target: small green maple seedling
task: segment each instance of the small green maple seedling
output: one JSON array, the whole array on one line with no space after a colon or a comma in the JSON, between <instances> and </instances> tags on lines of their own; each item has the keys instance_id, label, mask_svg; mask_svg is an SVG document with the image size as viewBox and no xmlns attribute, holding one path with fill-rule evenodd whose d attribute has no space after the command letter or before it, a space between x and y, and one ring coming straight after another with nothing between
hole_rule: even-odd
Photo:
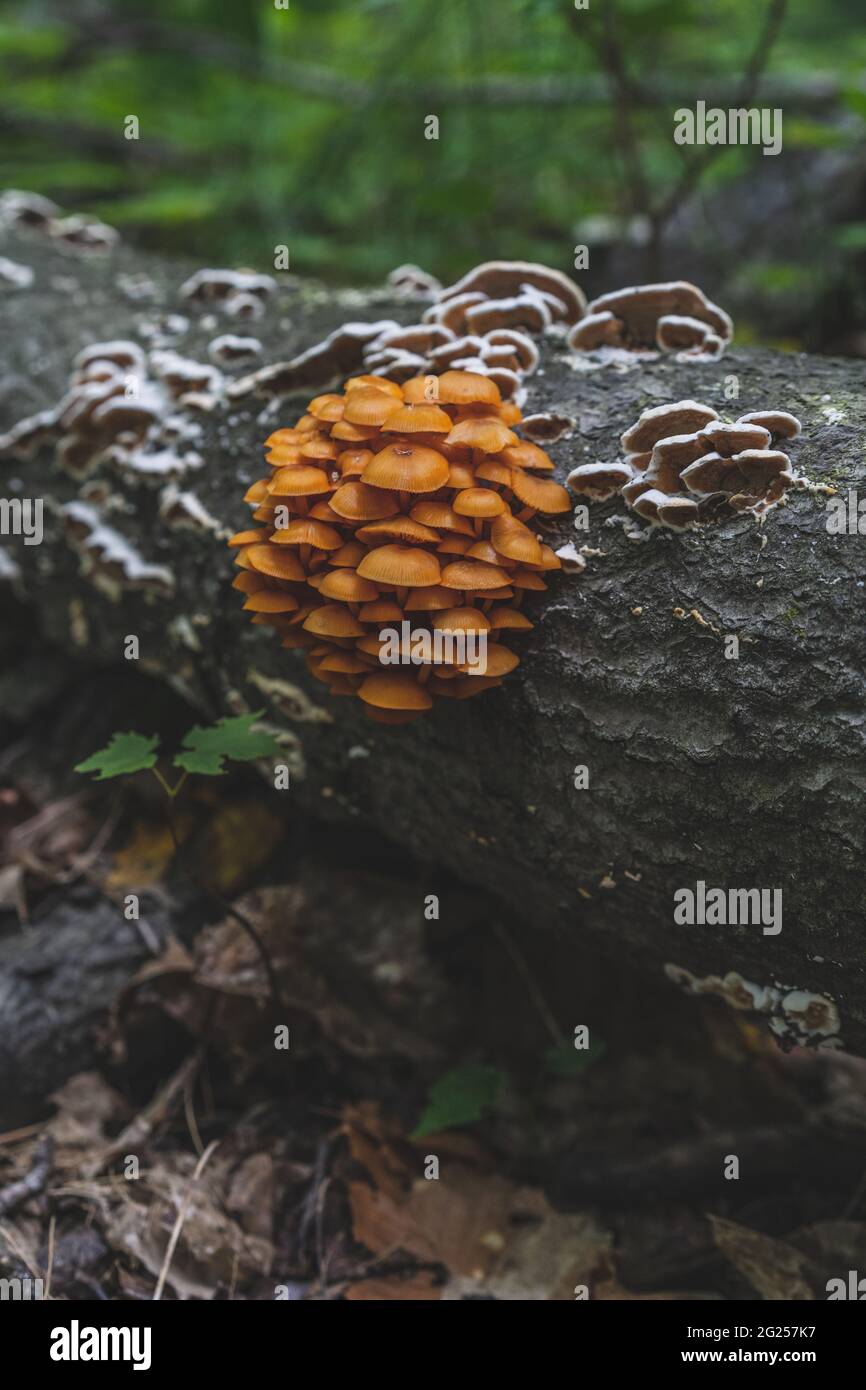
<instances>
[{"instance_id":1,"label":"small green maple seedling","mask_svg":"<svg viewBox=\"0 0 866 1390\"><path fill-rule=\"evenodd\" d=\"M156 766L159 755L157 735L147 736L136 732L114 733L107 745L76 766L74 770L79 773L96 773L95 780L104 780L141 771L151 771L171 799L176 797L190 773L213 776L225 774L225 761L249 761L279 754L279 745L272 735L252 727L264 714L263 710L251 714L224 718L209 726L195 726L184 736L182 749L172 758L173 765L182 769L182 775L173 787Z\"/></svg>"},{"instance_id":2,"label":"small green maple seedling","mask_svg":"<svg viewBox=\"0 0 866 1390\"><path fill-rule=\"evenodd\" d=\"M131 731L114 733L108 744L77 765L74 770L80 774L92 773L100 781L144 771L151 772L166 794L166 818L178 861L183 866L182 848L174 818L172 804L191 774L217 776L226 773L226 761L244 762L279 755L279 744L272 734L253 727L266 711L261 710L252 714L223 718L210 726L194 726L184 737L181 749L173 757L172 764L183 771L173 786L156 765L160 756L158 736ZM223 911L233 917L250 938L259 954L268 979L274 1009L281 1007L281 995L273 964L258 931L244 914L221 898L212 885L200 881L189 868L184 866L184 872L197 889L213 899Z\"/></svg>"},{"instance_id":3,"label":"small green maple seedling","mask_svg":"<svg viewBox=\"0 0 866 1390\"><path fill-rule=\"evenodd\" d=\"M76 766L74 770L82 774L92 772L96 774L95 780L103 780L144 770L153 770L157 761L157 736L146 736L135 732L117 733L112 734L109 744Z\"/></svg>"}]
</instances>

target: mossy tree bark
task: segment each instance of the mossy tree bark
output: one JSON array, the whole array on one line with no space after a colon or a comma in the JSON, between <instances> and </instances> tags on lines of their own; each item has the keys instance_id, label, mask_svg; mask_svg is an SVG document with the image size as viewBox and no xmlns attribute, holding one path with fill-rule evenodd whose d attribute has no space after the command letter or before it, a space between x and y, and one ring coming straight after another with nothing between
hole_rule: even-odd
<instances>
[{"instance_id":1,"label":"mossy tree bark","mask_svg":"<svg viewBox=\"0 0 866 1390\"><path fill-rule=\"evenodd\" d=\"M3 459L4 493L46 499L46 542L30 548L11 537L4 545L21 572L13 584L50 641L93 663L121 661L125 635L139 635L142 667L182 687L208 715L266 706L268 721L282 730L293 775L286 813L369 826L425 861L439 862L523 912L538 927L582 935L657 976L671 964L701 979L737 972L784 1030L803 1037L779 1002L792 989L826 995L839 1006L843 1042L857 1051L866 1046L866 975L863 964L864 653L866 649L865 537L827 531L827 491L799 490L761 526L746 516L685 535L655 534L646 544L627 538L618 500L591 509L589 531L574 532L569 516L550 535L590 547L585 573L552 575L547 595L531 595L526 608L536 623L519 668L500 689L468 702L444 701L413 727L386 730L368 722L359 701L329 698L307 675L302 661L242 615L226 548L213 530L171 528L160 517L160 490L119 468L103 467L109 495L103 518L148 562L168 568L175 584L170 597L126 588L113 600L92 584L64 533L59 508L78 496L81 484L59 469L50 446L27 461ZM191 325L171 346L200 362L217 332L252 332L265 345L261 362L283 361L347 319L417 318L419 307L286 281L254 325L209 321L178 298L187 270L127 252L88 262L59 255L42 239L13 239L3 253L34 268L34 285L5 295L0 404L2 429L60 399L75 352L99 340L136 337L165 314L185 314ZM862 363L735 347L716 365L678 365L670 359L638 363L629 370L576 371L554 342L528 385L528 412L553 408L576 419L575 433L550 448L561 476L577 462L616 457L618 437L644 407L691 396L732 415L769 406L794 411L805 428L791 452L797 469L814 483L866 492L866 401ZM245 488L261 473L262 439L275 422L290 423L304 402L303 396L270 406L246 397L196 417L205 466L180 482L228 532L243 524ZM760 925L676 925L673 894L700 882L725 889L782 889L782 930L766 935ZM151 281L150 298L129 298L130 275ZM576 768L588 769L588 788L575 787ZM739 637L739 657L727 656L729 634Z\"/></svg>"}]
</instances>

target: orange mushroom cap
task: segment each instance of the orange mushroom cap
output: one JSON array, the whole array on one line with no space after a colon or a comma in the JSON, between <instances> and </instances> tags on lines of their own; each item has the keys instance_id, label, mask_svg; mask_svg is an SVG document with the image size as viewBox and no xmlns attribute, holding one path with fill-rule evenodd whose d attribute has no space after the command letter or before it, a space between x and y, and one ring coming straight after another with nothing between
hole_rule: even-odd
<instances>
[{"instance_id":1,"label":"orange mushroom cap","mask_svg":"<svg viewBox=\"0 0 866 1390\"><path fill-rule=\"evenodd\" d=\"M403 391L399 384L386 378L373 375L362 375L350 378L345 382L344 390L348 393L363 388L373 388L391 395L399 401L403 399Z\"/></svg>"},{"instance_id":2,"label":"orange mushroom cap","mask_svg":"<svg viewBox=\"0 0 866 1390\"><path fill-rule=\"evenodd\" d=\"M366 467L372 460L374 456L372 450L361 448L356 449L344 450L338 455L337 462L341 475L345 478L360 476Z\"/></svg>"},{"instance_id":3,"label":"orange mushroom cap","mask_svg":"<svg viewBox=\"0 0 866 1390\"><path fill-rule=\"evenodd\" d=\"M510 466L522 468L531 471L538 471L549 472L554 470L554 464L546 452L536 445L525 440L517 440L517 442L508 446L501 451L501 459Z\"/></svg>"},{"instance_id":4,"label":"orange mushroom cap","mask_svg":"<svg viewBox=\"0 0 866 1390\"><path fill-rule=\"evenodd\" d=\"M406 403L389 416L382 428L385 433L418 433L447 435L452 430L453 422L448 414L434 402L423 401L419 403Z\"/></svg>"},{"instance_id":5,"label":"orange mushroom cap","mask_svg":"<svg viewBox=\"0 0 866 1390\"><path fill-rule=\"evenodd\" d=\"M502 606L497 606L490 610L488 616L491 630L497 631L509 629L519 631L527 631L532 629L534 625L520 610Z\"/></svg>"},{"instance_id":6,"label":"orange mushroom cap","mask_svg":"<svg viewBox=\"0 0 866 1390\"><path fill-rule=\"evenodd\" d=\"M488 641L486 645L486 666L482 669L469 663L458 668L473 678L496 678L506 675L520 664L520 658L507 647L502 644Z\"/></svg>"},{"instance_id":7,"label":"orange mushroom cap","mask_svg":"<svg viewBox=\"0 0 866 1390\"><path fill-rule=\"evenodd\" d=\"M430 586L413 589L407 597L405 605L406 612L427 612L449 608L454 606L454 593L440 584Z\"/></svg>"},{"instance_id":8,"label":"orange mushroom cap","mask_svg":"<svg viewBox=\"0 0 866 1390\"><path fill-rule=\"evenodd\" d=\"M413 493L426 493L436 491L449 480L449 465L447 460L435 450L407 443L391 444L376 455L363 472L362 479L365 483L375 486Z\"/></svg>"},{"instance_id":9,"label":"orange mushroom cap","mask_svg":"<svg viewBox=\"0 0 866 1390\"><path fill-rule=\"evenodd\" d=\"M268 587L268 582L265 576L252 570L245 570L235 576L232 582L232 588L246 594L251 594L260 589Z\"/></svg>"},{"instance_id":10,"label":"orange mushroom cap","mask_svg":"<svg viewBox=\"0 0 866 1390\"><path fill-rule=\"evenodd\" d=\"M431 626L435 630L462 632L475 631L488 631L491 626L490 618L479 609L471 607L456 607L437 612L431 621Z\"/></svg>"},{"instance_id":11,"label":"orange mushroom cap","mask_svg":"<svg viewBox=\"0 0 866 1390\"><path fill-rule=\"evenodd\" d=\"M518 436L498 419L491 417L478 417L465 420L455 425L446 438L446 444L469 447L491 454L500 454L507 446L519 444Z\"/></svg>"},{"instance_id":12,"label":"orange mushroom cap","mask_svg":"<svg viewBox=\"0 0 866 1390\"><path fill-rule=\"evenodd\" d=\"M274 578L295 582L303 582L306 577L304 570L296 557L291 551L283 550L269 543L251 545L247 552L247 557L253 569Z\"/></svg>"},{"instance_id":13,"label":"orange mushroom cap","mask_svg":"<svg viewBox=\"0 0 866 1390\"><path fill-rule=\"evenodd\" d=\"M344 604L332 603L315 608L309 613L303 625L306 630L319 636L341 638L363 636L365 629Z\"/></svg>"},{"instance_id":14,"label":"orange mushroom cap","mask_svg":"<svg viewBox=\"0 0 866 1390\"><path fill-rule=\"evenodd\" d=\"M436 500L422 499L413 505L409 514L413 520L440 531L447 531L472 537L474 533L470 522L457 514L449 503Z\"/></svg>"},{"instance_id":15,"label":"orange mushroom cap","mask_svg":"<svg viewBox=\"0 0 866 1390\"><path fill-rule=\"evenodd\" d=\"M498 406L501 402L501 395L499 389L491 378L473 372L454 370L448 370L438 378L438 400L443 403L459 405L482 403Z\"/></svg>"},{"instance_id":16,"label":"orange mushroom cap","mask_svg":"<svg viewBox=\"0 0 866 1390\"><path fill-rule=\"evenodd\" d=\"M511 486L514 494L521 502L534 509L549 514L556 514L571 510L571 500L566 489L559 484L547 479L536 478L524 473L519 469L514 469Z\"/></svg>"},{"instance_id":17,"label":"orange mushroom cap","mask_svg":"<svg viewBox=\"0 0 866 1390\"><path fill-rule=\"evenodd\" d=\"M309 404L308 409L309 413L318 419L329 423L336 423L342 418L344 407L344 400L341 394L328 393L315 397Z\"/></svg>"},{"instance_id":18,"label":"orange mushroom cap","mask_svg":"<svg viewBox=\"0 0 866 1390\"><path fill-rule=\"evenodd\" d=\"M542 551L540 543L527 526L516 518L509 516L502 516L494 521L491 530L491 541L495 550L504 557L526 564L540 564L542 560Z\"/></svg>"},{"instance_id":19,"label":"orange mushroom cap","mask_svg":"<svg viewBox=\"0 0 866 1390\"><path fill-rule=\"evenodd\" d=\"M345 602L365 602L378 598L379 591L374 584L358 575L357 571L347 568L342 568L331 571L323 577L322 582L317 586L320 594L325 597Z\"/></svg>"},{"instance_id":20,"label":"orange mushroom cap","mask_svg":"<svg viewBox=\"0 0 866 1390\"><path fill-rule=\"evenodd\" d=\"M356 568L367 552L366 547L356 540L345 542L340 549L329 554L328 561L331 566Z\"/></svg>"},{"instance_id":21,"label":"orange mushroom cap","mask_svg":"<svg viewBox=\"0 0 866 1390\"><path fill-rule=\"evenodd\" d=\"M358 574L385 586L398 588L431 586L439 583L441 566L435 556L415 546L404 546L389 544L370 551L358 567Z\"/></svg>"},{"instance_id":22,"label":"orange mushroom cap","mask_svg":"<svg viewBox=\"0 0 866 1390\"><path fill-rule=\"evenodd\" d=\"M272 496L303 496L320 494L331 491L331 483L323 470L313 465L299 465L288 468L281 468L274 474L266 491Z\"/></svg>"},{"instance_id":23,"label":"orange mushroom cap","mask_svg":"<svg viewBox=\"0 0 866 1390\"><path fill-rule=\"evenodd\" d=\"M263 589L249 595L244 604L244 609L259 614L280 614L294 611L298 606L298 601L292 594L287 591Z\"/></svg>"},{"instance_id":24,"label":"orange mushroom cap","mask_svg":"<svg viewBox=\"0 0 866 1390\"><path fill-rule=\"evenodd\" d=\"M364 603L358 611L358 618L363 622L386 624L398 623L402 621L404 616L403 609L393 599L380 598L370 602Z\"/></svg>"},{"instance_id":25,"label":"orange mushroom cap","mask_svg":"<svg viewBox=\"0 0 866 1390\"><path fill-rule=\"evenodd\" d=\"M271 539L272 543L285 546L302 545L307 544L324 551L334 551L343 546L342 538L335 528L312 517L308 516L292 519L286 527L275 529Z\"/></svg>"},{"instance_id":26,"label":"orange mushroom cap","mask_svg":"<svg viewBox=\"0 0 866 1390\"><path fill-rule=\"evenodd\" d=\"M432 699L415 678L405 673L391 672L375 672L365 677L358 690L359 697L368 704L387 710L425 710L432 707Z\"/></svg>"},{"instance_id":27,"label":"orange mushroom cap","mask_svg":"<svg viewBox=\"0 0 866 1390\"><path fill-rule=\"evenodd\" d=\"M477 541L469 547L465 553L467 558L482 561L486 563L510 570L514 567L514 562L510 560L503 560L491 542L485 538Z\"/></svg>"},{"instance_id":28,"label":"orange mushroom cap","mask_svg":"<svg viewBox=\"0 0 866 1390\"><path fill-rule=\"evenodd\" d=\"M505 570L498 566L475 560L461 560L450 563L442 572L441 583L445 588L467 590L488 589L508 586L509 576Z\"/></svg>"},{"instance_id":29,"label":"orange mushroom cap","mask_svg":"<svg viewBox=\"0 0 866 1390\"><path fill-rule=\"evenodd\" d=\"M368 545L373 546L392 541L404 544L428 544L437 542L439 538L438 532L433 528L422 524L404 515L400 514L392 518L371 523L358 529L356 533L357 538Z\"/></svg>"},{"instance_id":30,"label":"orange mushroom cap","mask_svg":"<svg viewBox=\"0 0 866 1390\"><path fill-rule=\"evenodd\" d=\"M252 484L244 495L244 501L250 504L258 504L265 500L268 494L269 488L269 479L261 479Z\"/></svg>"},{"instance_id":31,"label":"orange mushroom cap","mask_svg":"<svg viewBox=\"0 0 866 1390\"><path fill-rule=\"evenodd\" d=\"M501 495L489 489L480 487L472 487L458 492L453 502L455 513L476 518L489 518L502 514L508 510L507 506Z\"/></svg>"},{"instance_id":32,"label":"orange mushroom cap","mask_svg":"<svg viewBox=\"0 0 866 1390\"><path fill-rule=\"evenodd\" d=\"M395 515L399 510L396 499L390 491L372 487L362 481L353 480L340 486L329 499L332 509L340 516L352 521L366 522L381 519Z\"/></svg>"},{"instance_id":33,"label":"orange mushroom cap","mask_svg":"<svg viewBox=\"0 0 866 1390\"><path fill-rule=\"evenodd\" d=\"M390 414L401 407L393 394L384 390L380 387L362 386L349 391L346 396L343 417L350 424L381 427Z\"/></svg>"},{"instance_id":34,"label":"orange mushroom cap","mask_svg":"<svg viewBox=\"0 0 866 1390\"><path fill-rule=\"evenodd\" d=\"M332 439L342 442L357 443L361 444L372 438L377 438L379 434L378 426L362 426L351 424L345 420L341 420L331 427L330 435Z\"/></svg>"},{"instance_id":35,"label":"orange mushroom cap","mask_svg":"<svg viewBox=\"0 0 866 1390\"><path fill-rule=\"evenodd\" d=\"M483 480L510 487L512 475L512 471L510 467L494 458L484 458L475 469L475 477Z\"/></svg>"},{"instance_id":36,"label":"orange mushroom cap","mask_svg":"<svg viewBox=\"0 0 866 1390\"><path fill-rule=\"evenodd\" d=\"M229 547L236 547L247 546L261 540L266 540L269 533L266 528L254 528L240 531L234 534L227 543Z\"/></svg>"},{"instance_id":37,"label":"orange mushroom cap","mask_svg":"<svg viewBox=\"0 0 866 1390\"><path fill-rule=\"evenodd\" d=\"M322 436L309 436L300 446L300 456L306 460L315 460L325 463L335 460L340 452L340 445L333 440Z\"/></svg>"},{"instance_id":38,"label":"orange mushroom cap","mask_svg":"<svg viewBox=\"0 0 866 1390\"><path fill-rule=\"evenodd\" d=\"M446 536L436 547L437 554L454 554L461 555L466 553L472 545L472 541L470 537L451 534Z\"/></svg>"},{"instance_id":39,"label":"orange mushroom cap","mask_svg":"<svg viewBox=\"0 0 866 1390\"><path fill-rule=\"evenodd\" d=\"M538 591L547 590L547 585L537 572L521 568L509 574L509 583L516 588Z\"/></svg>"},{"instance_id":40,"label":"orange mushroom cap","mask_svg":"<svg viewBox=\"0 0 866 1390\"><path fill-rule=\"evenodd\" d=\"M370 658L358 655L356 651L338 650L328 656L323 658L320 664L320 669L324 672L330 672L347 675L369 673L371 669Z\"/></svg>"}]
</instances>

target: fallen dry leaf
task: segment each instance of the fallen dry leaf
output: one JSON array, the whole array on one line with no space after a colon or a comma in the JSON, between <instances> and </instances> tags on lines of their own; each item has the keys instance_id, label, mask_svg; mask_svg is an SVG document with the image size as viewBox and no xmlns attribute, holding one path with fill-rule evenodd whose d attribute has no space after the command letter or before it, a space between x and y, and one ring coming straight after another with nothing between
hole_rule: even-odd
<instances>
[{"instance_id":1,"label":"fallen dry leaf","mask_svg":"<svg viewBox=\"0 0 866 1390\"><path fill-rule=\"evenodd\" d=\"M186 1214L166 1278L178 1298L211 1300L218 1291L269 1274L274 1252L269 1241L243 1233L239 1225L219 1208L216 1194L205 1178L191 1188L194 1160L187 1155L173 1155L171 1168L167 1161L150 1166L141 1179L140 1198L134 1183L120 1189L120 1200L112 1206L106 1221L107 1233L111 1245L138 1260L156 1280L163 1266L169 1240L181 1204L186 1202Z\"/></svg>"},{"instance_id":2,"label":"fallen dry leaf","mask_svg":"<svg viewBox=\"0 0 866 1390\"><path fill-rule=\"evenodd\" d=\"M588 1281L600 1255L609 1245L609 1236L589 1215L555 1213L539 1189L519 1185L468 1158L470 1153L479 1162L482 1154L471 1142L468 1152L451 1156L447 1152L450 1136L428 1136L417 1146L389 1131L372 1105L356 1106L344 1114L343 1125L352 1159L364 1167L370 1180L346 1179L355 1238L380 1259L402 1250L424 1263L443 1265L451 1280L440 1296L449 1302L470 1292L510 1300L571 1300L575 1284ZM439 1158L440 1177L427 1179L422 1175L429 1155Z\"/></svg>"},{"instance_id":3,"label":"fallen dry leaf","mask_svg":"<svg viewBox=\"0 0 866 1390\"><path fill-rule=\"evenodd\" d=\"M809 1262L806 1256L787 1243L711 1214L709 1218L716 1243L720 1251L761 1296L765 1300L814 1300L815 1296L805 1277Z\"/></svg>"}]
</instances>

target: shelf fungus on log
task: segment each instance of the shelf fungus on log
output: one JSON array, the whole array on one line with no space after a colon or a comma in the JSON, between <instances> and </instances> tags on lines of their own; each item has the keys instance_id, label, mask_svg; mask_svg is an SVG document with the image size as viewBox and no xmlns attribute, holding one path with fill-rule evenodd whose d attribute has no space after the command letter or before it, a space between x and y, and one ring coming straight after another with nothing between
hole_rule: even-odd
<instances>
[{"instance_id":1,"label":"shelf fungus on log","mask_svg":"<svg viewBox=\"0 0 866 1390\"><path fill-rule=\"evenodd\" d=\"M577 323L585 311L585 297L578 285L561 272L537 263L496 261L480 264L453 286L443 289L416 267L400 267L394 274L399 285L405 272L407 286L426 284L428 298L434 298L420 323L403 325L389 319L376 323L348 323L296 358L247 376L228 390L235 397L253 393L264 396L280 395L304 388L324 388L355 371L400 383L424 373L441 373L450 368L491 377L504 399L522 401L522 382L536 370L541 356L535 338L554 326L569 327Z\"/></svg>"},{"instance_id":2,"label":"shelf fungus on log","mask_svg":"<svg viewBox=\"0 0 866 1390\"><path fill-rule=\"evenodd\" d=\"M796 483L789 456L779 445L798 437L801 426L789 412L774 410L752 412L731 423L723 421L712 407L688 400L647 409L621 437L625 458L614 462L580 465L566 479L574 492L599 502L619 493L634 512L652 523L677 531L712 522L732 513L750 511L759 516L784 498L787 488Z\"/></svg>"},{"instance_id":3,"label":"shelf fungus on log","mask_svg":"<svg viewBox=\"0 0 866 1390\"><path fill-rule=\"evenodd\" d=\"M733 322L727 313L707 299L699 288L685 281L673 281L623 289L602 295L588 305L586 315L576 322L568 337L569 346L582 353L607 348L649 352L674 352L678 362L718 361L733 336Z\"/></svg>"},{"instance_id":4,"label":"shelf fungus on log","mask_svg":"<svg viewBox=\"0 0 866 1390\"><path fill-rule=\"evenodd\" d=\"M507 635L527 632L533 625L520 609L525 590L546 590L545 571L561 569L561 561L531 528L534 515L566 513L571 505L566 489L549 477L554 465L542 448L518 438L519 411L488 376L450 369L440 376L417 376L401 384L367 374L347 380L343 391L318 395L293 427L277 429L265 442L270 473L246 492L254 524L230 538L239 572L234 581L255 624L270 627L286 649L304 649L310 672L337 696L357 696L377 723L402 724L432 708L435 697L465 699L495 687L520 663Z\"/></svg>"}]
</instances>

